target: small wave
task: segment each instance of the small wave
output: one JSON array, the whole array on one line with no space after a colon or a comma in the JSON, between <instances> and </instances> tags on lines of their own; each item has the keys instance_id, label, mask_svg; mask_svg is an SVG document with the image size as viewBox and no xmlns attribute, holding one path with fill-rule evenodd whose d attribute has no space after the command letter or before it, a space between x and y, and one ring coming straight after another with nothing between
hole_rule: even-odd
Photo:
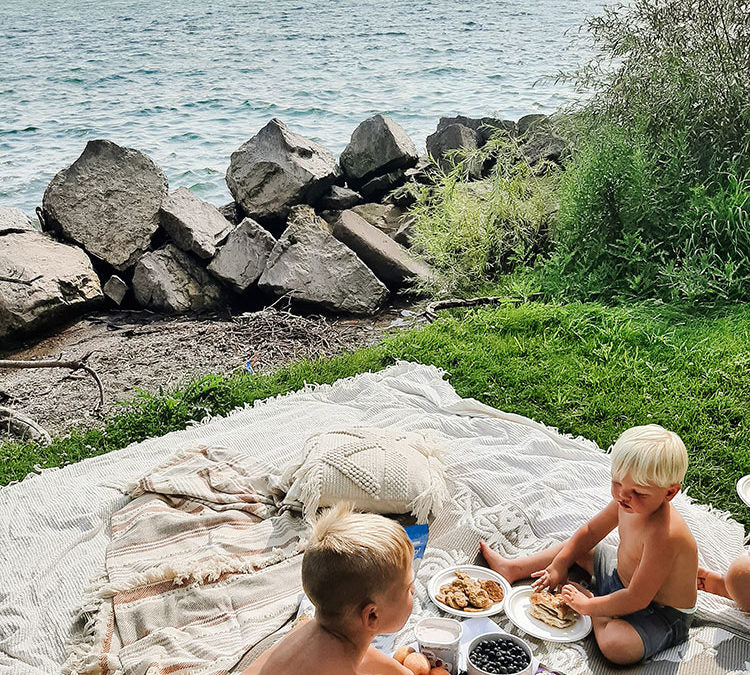
<instances>
[{"instance_id":1,"label":"small wave","mask_svg":"<svg viewBox=\"0 0 750 675\"><path fill-rule=\"evenodd\" d=\"M174 141L191 140L198 140L202 138L200 134L193 132L184 132L184 133L171 136L169 139L170 142Z\"/></svg>"},{"instance_id":2,"label":"small wave","mask_svg":"<svg viewBox=\"0 0 750 675\"><path fill-rule=\"evenodd\" d=\"M148 108L144 108L137 112L138 115L148 115L160 113L165 112L174 112L178 110L178 108L171 106L166 106L159 105Z\"/></svg>"},{"instance_id":3,"label":"small wave","mask_svg":"<svg viewBox=\"0 0 750 675\"><path fill-rule=\"evenodd\" d=\"M442 66L438 67L430 68L419 71L423 74L434 75L440 75L453 74L464 73L465 69L460 67L452 66Z\"/></svg>"},{"instance_id":4,"label":"small wave","mask_svg":"<svg viewBox=\"0 0 750 675\"><path fill-rule=\"evenodd\" d=\"M78 137L84 137L89 135L94 130L87 128L82 128L67 128L62 131L63 135L67 136Z\"/></svg>"},{"instance_id":5,"label":"small wave","mask_svg":"<svg viewBox=\"0 0 750 675\"><path fill-rule=\"evenodd\" d=\"M111 74L98 79L93 83L96 85L111 82L128 80L129 78L125 76L117 74Z\"/></svg>"},{"instance_id":6,"label":"small wave","mask_svg":"<svg viewBox=\"0 0 750 675\"><path fill-rule=\"evenodd\" d=\"M36 132L40 130L38 127L31 126L21 129L0 130L0 136L8 136Z\"/></svg>"}]
</instances>

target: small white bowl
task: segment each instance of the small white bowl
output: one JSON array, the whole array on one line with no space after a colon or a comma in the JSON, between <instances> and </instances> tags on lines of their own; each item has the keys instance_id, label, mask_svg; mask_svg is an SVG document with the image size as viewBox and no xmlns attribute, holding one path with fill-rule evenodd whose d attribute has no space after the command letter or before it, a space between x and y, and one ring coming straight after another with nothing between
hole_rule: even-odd
<instances>
[{"instance_id":1,"label":"small white bowl","mask_svg":"<svg viewBox=\"0 0 750 675\"><path fill-rule=\"evenodd\" d=\"M469 675L493 675L493 674L473 664L470 659L470 655L473 649L482 642L489 640L508 640L513 642L520 646L525 652L529 660L527 667L520 671L517 671L511 675L531 675L532 671L533 654L530 645L520 638L510 634L498 632L488 632L480 635L473 639L469 644L466 655L467 671Z\"/></svg>"}]
</instances>

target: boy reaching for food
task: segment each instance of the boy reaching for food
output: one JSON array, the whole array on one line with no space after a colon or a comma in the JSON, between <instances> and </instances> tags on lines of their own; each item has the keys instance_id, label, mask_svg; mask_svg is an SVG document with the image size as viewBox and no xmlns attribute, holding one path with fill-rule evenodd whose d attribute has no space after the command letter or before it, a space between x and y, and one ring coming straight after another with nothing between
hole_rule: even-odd
<instances>
[{"instance_id":1,"label":"boy reaching for food","mask_svg":"<svg viewBox=\"0 0 750 675\"><path fill-rule=\"evenodd\" d=\"M302 582L304 591L316 608L315 617L296 627L244 671L244 675L297 675L304 672L308 675L413 675L411 671L373 648L370 644L376 635L396 632L402 628L412 611L414 586L412 569L413 545L403 528L394 521L376 514L354 513L347 505L338 505L324 512L315 522L302 560Z\"/></svg>"},{"instance_id":2,"label":"boy reaching for food","mask_svg":"<svg viewBox=\"0 0 750 675\"><path fill-rule=\"evenodd\" d=\"M564 584L561 595L567 605L580 614L591 616L596 640L604 656L615 664L632 664L685 640L696 608L698 559L696 543L685 522L671 502L680 489L687 467L688 459L684 444L678 435L657 425L628 428L617 441L611 452L611 501L602 511L581 527L566 541L527 558L505 559L482 542L481 550L490 567L511 582L531 576L537 578L532 587L538 591ZM594 577L594 595L566 582L569 569L576 563ZM617 526L621 543L617 548L601 542Z\"/></svg>"}]
</instances>

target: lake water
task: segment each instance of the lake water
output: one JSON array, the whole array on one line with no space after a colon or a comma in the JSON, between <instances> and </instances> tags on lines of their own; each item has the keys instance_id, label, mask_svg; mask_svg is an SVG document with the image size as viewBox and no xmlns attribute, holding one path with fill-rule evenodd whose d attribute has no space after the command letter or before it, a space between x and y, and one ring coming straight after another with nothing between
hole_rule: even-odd
<instances>
[{"instance_id":1,"label":"lake water","mask_svg":"<svg viewBox=\"0 0 750 675\"><path fill-rule=\"evenodd\" d=\"M588 16L599 12L603 1L575 0L552 4L547 0L365 0L277 0L273 2L214 0L208 4L185 0L103 0L97 4L75 0L10 0L0 3L0 202L32 213L52 176L77 158L89 139L103 138L144 151L165 170L171 190L184 186L216 206L231 200L223 179L232 152L275 116L294 130L340 154L358 123L377 112L390 115L403 126L422 151L440 116L460 113L472 116L496 114L511 119L532 112L550 112L573 97L571 88L537 79L577 67L588 54L574 30Z\"/></svg>"}]
</instances>

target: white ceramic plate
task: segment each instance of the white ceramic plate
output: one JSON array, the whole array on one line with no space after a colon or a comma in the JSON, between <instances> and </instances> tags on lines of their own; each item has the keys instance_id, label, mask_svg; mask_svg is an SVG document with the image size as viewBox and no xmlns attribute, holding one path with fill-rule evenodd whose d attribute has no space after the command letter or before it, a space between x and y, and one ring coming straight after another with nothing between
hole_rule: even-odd
<instances>
[{"instance_id":1,"label":"white ceramic plate","mask_svg":"<svg viewBox=\"0 0 750 675\"><path fill-rule=\"evenodd\" d=\"M430 598L436 606L445 612L456 616L468 618L488 617L499 613L503 611L505 601L511 589L509 582L499 574L488 568L471 565L462 565L448 568L434 575L428 585L428 593ZM455 578L454 571L462 571L474 578L480 580L492 579L502 586L505 597L485 610L473 612L469 612L455 609L437 600L437 595L441 586L451 583Z\"/></svg>"},{"instance_id":2,"label":"white ceramic plate","mask_svg":"<svg viewBox=\"0 0 750 675\"><path fill-rule=\"evenodd\" d=\"M737 492L742 501L750 508L750 475L746 475L738 481L736 486Z\"/></svg>"},{"instance_id":3,"label":"white ceramic plate","mask_svg":"<svg viewBox=\"0 0 750 675\"><path fill-rule=\"evenodd\" d=\"M528 612L530 604L530 597L533 590L530 586L520 586L511 589L510 593L505 599L505 609L506 615L513 624L530 635L547 641L563 643L572 642L582 639L589 634L592 628L591 618L587 616L581 616L572 626L563 629L550 626L530 616Z\"/></svg>"}]
</instances>

